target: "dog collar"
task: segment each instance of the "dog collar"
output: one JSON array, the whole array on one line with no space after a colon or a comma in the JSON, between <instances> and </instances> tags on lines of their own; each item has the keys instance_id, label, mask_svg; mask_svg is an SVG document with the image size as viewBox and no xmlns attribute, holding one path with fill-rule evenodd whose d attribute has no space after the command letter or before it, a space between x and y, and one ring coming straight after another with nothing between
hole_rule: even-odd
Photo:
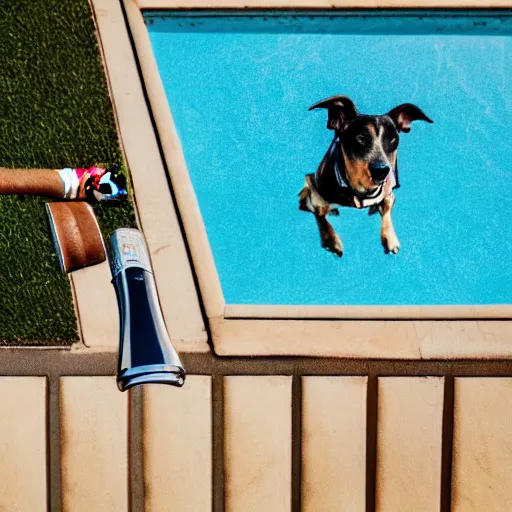
<instances>
[{"instance_id":1,"label":"dog collar","mask_svg":"<svg viewBox=\"0 0 512 512\"><path fill-rule=\"evenodd\" d=\"M344 171L343 175L339 168L338 162L339 158L339 152L340 140L337 136L334 140L331 146L330 156L334 155L334 172L337 183L340 188L352 188L347 182L344 178L345 173Z\"/></svg>"}]
</instances>

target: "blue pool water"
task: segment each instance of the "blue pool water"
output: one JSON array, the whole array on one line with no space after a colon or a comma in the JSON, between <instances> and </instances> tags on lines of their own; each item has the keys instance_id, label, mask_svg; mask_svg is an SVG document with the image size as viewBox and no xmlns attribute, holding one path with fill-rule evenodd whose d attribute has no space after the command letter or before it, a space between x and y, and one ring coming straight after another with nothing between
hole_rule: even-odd
<instances>
[{"instance_id":1,"label":"blue pool water","mask_svg":"<svg viewBox=\"0 0 512 512\"><path fill-rule=\"evenodd\" d=\"M427 304L512 304L512 134L512 18L505 16L408 16L363 17L295 16L183 16L154 13L146 15L147 27L211 244L226 300L230 304L422 305ZM342 260L321 249L314 216L298 210L298 196L305 174L315 171L333 136L326 128L326 112L306 110L312 103L336 93L350 96L362 113L381 114L404 102L416 103L435 123L416 122L409 134L402 134L399 151L400 182L392 218L403 249L397 256L385 255L379 241L380 216L369 217L366 212L343 208L339 217L329 217L346 248Z\"/></svg>"}]
</instances>

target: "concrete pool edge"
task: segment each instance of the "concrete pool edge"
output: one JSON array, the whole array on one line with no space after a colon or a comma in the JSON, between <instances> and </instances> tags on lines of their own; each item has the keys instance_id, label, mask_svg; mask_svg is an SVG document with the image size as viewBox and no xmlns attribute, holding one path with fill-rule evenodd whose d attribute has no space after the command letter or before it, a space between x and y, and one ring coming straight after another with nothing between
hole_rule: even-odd
<instances>
[{"instance_id":1,"label":"concrete pool edge","mask_svg":"<svg viewBox=\"0 0 512 512\"><path fill-rule=\"evenodd\" d=\"M261 305L239 304L228 304L225 309L224 318L234 318L301 319L374 320L384 319L397 320L442 320L501 319L506 320L512 318L512 305L481 305L477 306L453 305L430 305L424 306L420 305L386 306L347 306L327 305L323 306L303 305Z\"/></svg>"},{"instance_id":2,"label":"concrete pool edge","mask_svg":"<svg viewBox=\"0 0 512 512\"><path fill-rule=\"evenodd\" d=\"M512 317L512 306L480 306L372 307L292 306L226 305L217 271L197 201L186 166L180 143L160 77L141 10L143 8L177 9L203 8L204 4L200 1L185 7L176 2L149 2L130 0L123 0L147 93L186 233L206 313L209 320L214 349L218 355L286 355L332 357L358 357L400 359L491 358L512 356L512 346L508 346L508 338L512 331L512 322L505 321ZM428 3L419 2L407 7L433 6ZM246 8L268 7L264 1ZM458 6L473 7L476 5L458 2ZM304 8L303 4L295 3L295 8ZM360 318L366 320L346 320Z\"/></svg>"},{"instance_id":3,"label":"concrete pool edge","mask_svg":"<svg viewBox=\"0 0 512 512\"><path fill-rule=\"evenodd\" d=\"M221 317L224 313L225 301L213 256L202 217L186 165L180 142L168 104L160 77L143 17L135 2L129 0L124 2L128 20L136 49L145 87L152 109L168 171L187 236L187 242L193 258L206 313L209 318Z\"/></svg>"}]
</instances>

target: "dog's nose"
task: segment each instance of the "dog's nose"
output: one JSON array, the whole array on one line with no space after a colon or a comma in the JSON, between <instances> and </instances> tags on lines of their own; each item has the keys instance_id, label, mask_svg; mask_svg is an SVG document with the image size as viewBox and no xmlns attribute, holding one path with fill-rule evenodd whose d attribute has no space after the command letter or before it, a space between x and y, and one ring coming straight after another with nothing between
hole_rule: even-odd
<instances>
[{"instance_id":1,"label":"dog's nose","mask_svg":"<svg viewBox=\"0 0 512 512\"><path fill-rule=\"evenodd\" d=\"M369 170L373 180L380 183L384 181L388 175L390 170L389 166L383 162L374 162L369 165Z\"/></svg>"}]
</instances>

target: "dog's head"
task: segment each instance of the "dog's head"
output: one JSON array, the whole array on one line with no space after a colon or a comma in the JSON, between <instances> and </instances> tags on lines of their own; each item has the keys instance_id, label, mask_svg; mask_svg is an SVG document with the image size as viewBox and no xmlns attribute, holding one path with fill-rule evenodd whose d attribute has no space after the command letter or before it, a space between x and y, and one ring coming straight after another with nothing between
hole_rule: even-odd
<instances>
[{"instance_id":1,"label":"dog's head","mask_svg":"<svg viewBox=\"0 0 512 512\"><path fill-rule=\"evenodd\" d=\"M327 128L334 130L340 141L347 178L352 188L362 193L374 190L385 181L391 170L396 167L396 154L399 143L399 132L409 133L412 121L422 120L430 123L434 122L428 117L416 106L412 104L403 104L396 107L384 115L361 115L352 100L345 96L334 96L313 104L308 110L323 108L328 110L328 117Z\"/></svg>"}]
</instances>

